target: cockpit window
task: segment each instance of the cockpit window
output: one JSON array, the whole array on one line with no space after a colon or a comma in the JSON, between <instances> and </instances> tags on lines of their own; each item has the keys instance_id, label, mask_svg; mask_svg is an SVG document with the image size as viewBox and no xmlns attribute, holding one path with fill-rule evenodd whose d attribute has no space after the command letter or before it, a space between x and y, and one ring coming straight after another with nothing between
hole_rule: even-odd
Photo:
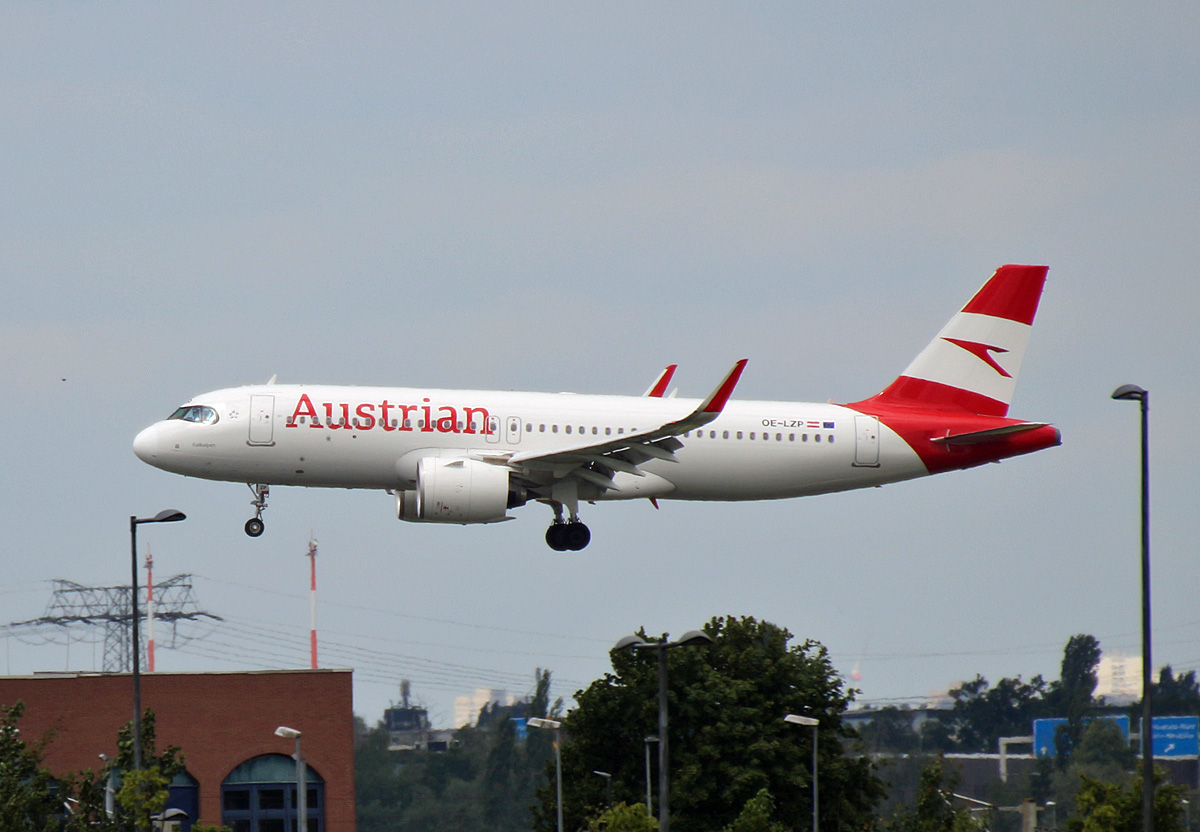
<instances>
[{"instance_id":1,"label":"cockpit window","mask_svg":"<svg viewBox=\"0 0 1200 832\"><path fill-rule=\"evenodd\" d=\"M205 406L185 406L178 408L168 419L179 420L203 424L215 424L218 420L218 414L213 408Z\"/></svg>"}]
</instances>

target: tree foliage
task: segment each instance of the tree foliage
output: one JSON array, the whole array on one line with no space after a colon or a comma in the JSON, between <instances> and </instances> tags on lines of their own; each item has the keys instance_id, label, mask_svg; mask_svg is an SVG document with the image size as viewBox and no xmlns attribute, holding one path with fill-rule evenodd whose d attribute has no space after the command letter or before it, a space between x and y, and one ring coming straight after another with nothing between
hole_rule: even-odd
<instances>
[{"instance_id":1,"label":"tree foliage","mask_svg":"<svg viewBox=\"0 0 1200 832\"><path fill-rule=\"evenodd\" d=\"M1139 832L1143 828L1142 811L1142 784L1140 776L1122 783L1109 783L1083 775L1081 788L1077 796L1075 813L1067 823L1067 832ZM1188 792L1184 786L1165 785L1162 770L1155 769L1154 776L1153 828L1158 832L1184 832L1182 802Z\"/></svg>"},{"instance_id":2,"label":"tree foliage","mask_svg":"<svg viewBox=\"0 0 1200 832\"><path fill-rule=\"evenodd\" d=\"M959 780L957 772L947 772L942 758L934 758L921 771L915 804L896 813L891 820L883 825L884 832L978 832L980 827L971 819L969 811L965 808L953 806L951 797L956 790Z\"/></svg>"},{"instance_id":3,"label":"tree foliage","mask_svg":"<svg viewBox=\"0 0 1200 832\"><path fill-rule=\"evenodd\" d=\"M382 726L359 732L364 737L355 750L355 765L358 830L368 832L527 832L536 788L545 781L545 765L553 756L553 737L547 731L529 730L524 740L518 737L512 717L519 711L526 716L558 717L562 701L550 702L551 673L538 669L532 699L516 708L492 704L483 709L475 726L458 730L449 750L444 752L388 751L388 731Z\"/></svg>"},{"instance_id":4,"label":"tree foliage","mask_svg":"<svg viewBox=\"0 0 1200 832\"><path fill-rule=\"evenodd\" d=\"M659 826L657 820L648 815L645 804L630 804L619 803L590 820L587 826L587 832L657 832Z\"/></svg>"},{"instance_id":5,"label":"tree foliage","mask_svg":"<svg viewBox=\"0 0 1200 832\"><path fill-rule=\"evenodd\" d=\"M43 766L44 751L53 739L52 733L31 742L21 737L18 723L25 710L24 703L19 702L12 706L0 706L0 829L33 832L115 832L132 826L141 818L140 828L148 828L150 815L161 812L168 797L167 788L172 777L184 769L184 762L177 746L171 746L161 756L156 753L155 717L152 710L147 709L143 718L143 771L133 772L132 723L125 725L118 733L118 756L98 771L67 772L57 777ZM123 784L116 796L122 816L110 819L104 806L109 775L112 770L124 771Z\"/></svg>"},{"instance_id":6,"label":"tree foliage","mask_svg":"<svg viewBox=\"0 0 1200 832\"><path fill-rule=\"evenodd\" d=\"M751 618L714 618L704 628L715 644L668 650L672 827L681 832L716 832L734 821L742 808L765 787L775 797L779 819L794 826L806 825L811 814L812 732L782 722L787 713L807 714L820 720L818 749L822 815L847 827L866 825L884 790L867 758L846 754L843 744L854 737L840 720L852 697L833 668L824 647L813 641L789 646L792 635L781 627ZM613 671L576 695L577 706L566 718L567 739L562 753L565 824L576 829L605 804L604 784L591 771L609 771L614 800L632 802L641 798L646 776L643 760L645 736L657 733L658 651L643 650L611 653ZM535 828L548 832L555 827L554 787L549 784L541 790Z\"/></svg>"},{"instance_id":7,"label":"tree foliage","mask_svg":"<svg viewBox=\"0 0 1200 832\"><path fill-rule=\"evenodd\" d=\"M1168 664L1160 670L1158 682L1151 685L1152 696L1151 702L1154 715L1200 715L1200 684L1197 680L1196 671L1189 671L1177 677ZM1140 714L1140 702L1137 709Z\"/></svg>"},{"instance_id":8,"label":"tree foliage","mask_svg":"<svg viewBox=\"0 0 1200 832\"><path fill-rule=\"evenodd\" d=\"M789 832L788 828L781 823L773 819L775 815L775 802L768 789L763 788L754 797L749 800L735 820L721 832Z\"/></svg>"}]
</instances>

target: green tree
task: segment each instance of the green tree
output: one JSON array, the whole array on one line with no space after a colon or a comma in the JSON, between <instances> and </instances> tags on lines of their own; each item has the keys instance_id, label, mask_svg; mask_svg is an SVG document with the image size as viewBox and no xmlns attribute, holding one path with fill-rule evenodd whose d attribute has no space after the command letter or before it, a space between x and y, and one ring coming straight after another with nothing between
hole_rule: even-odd
<instances>
[{"instance_id":1,"label":"green tree","mask_svg":"<svg viewBox=\"0 0 1200 832\"><path fill-rule=\"evenodd\" d=\"M482 709L476 725L457 730L448 752L388 751L388 732L382 724L371 730L361 726L355 754L356 804L359 832L475 832L526 832L529 828L531 807L535 801L535 791L544 781L544 767L553 754L552 735L531 729L524 739L519 736L513 720L516 715L557 717L562 701L550 702L551 673L538 669L535 678L535 690L529 701L512 706L489 705Z\"/></svg>"},{"instance_id":2,"label":"green tree","mask_svg":"<svg viewBox=\"0 0 1200 832\"><path fill-rule=\"evenodd\" d=\"M619 803L590 820L587 827L587 832L658 832L658 821L648 816L645 804L631 804Z\"/></svg>"},{"instance_id":3,"label":"green tree","mask_svg":"<svg viewBox=\"0 0 1200 832\"><path fill-rule=\"evenodd\" d=\"M992 688L982 675L949 692L954 704L949 717L957 751L995 753L999 737L1028 734L1032 720L1045 715L1046 705L1044 698L1048 687L1040 675L1025 683L1019 678L1004 678Z\"/></svg>"},{"instance_id":4,"label":"green tree","mask_svg":"<svg viewBox=\"0 0 1200 832\"><path fill-rule=\"evenodd\" d=\"M49 738L43 738L31 744L22 739L18 724L26 709L22 701L10 706L0 706L0 829L39 831L57 829L63 806L54 778L42 764L44 750Z\"/></svg>"},{"instance_id":5,"label":"green tree","mask_svg":"<svg viewBox=\"0 0 1200 832\"><path fill-rule=\"evenodd\" d=\"M21 701L12 706L0 706L0 829L44 832L113 832L119 828L116 821L109 818L104 808L106 775L88 771L65 774L57 779L43 764L44 752L53 739L52 732L32 742L22 739L18 724L26 708Z\"/></svg>"},{"instance_id":6,"label":"green tree","mask_svg":"<svg viewBox=\"0 0 1200 832\"><path fill-rule=\"evenodd\" d=\"M1071 754L1082 738L1087 717L1092 713L1094 706L1093 695L1098 682L1096 670L1101 656L1100 644L1092 635L1079 634L1071 637L1065 647L1061 667L1060 679L1052 685L1046 698L1051 712L1066 718L1067 722L1057 731L1056 740L1059 767L1065 769L1069 764Z\"/></svg>"},{"instance_id":7,"label":"green tree","mask_svg":"<svg viewBox=\"0 0 1200 832\"><path fill-rule=\"evenodd\" d=\"M818 751L822 815L847 827L866 825L884 789L866 757L846 754L845 745L857 738L840 719L853 696L832 666L824 647L813 641L789 646L792 635L782 627L750 618L714 618L704 628L715 644L668 651L672 827L681 832L714 832L733 822L743 806L765 787L776 797L779 818L798 827L811 818L811 731L799 729L782 721L786 713L806 714L820 720ZM614 800L635 802L644 790L643 737L657 732L657 651L614 651L610 656L614 670L575 695L577 706L566 717L566 739L563 751L564 813L567 828L576 828L605 804L604 784L590 773L596 769L610 772ZM541 789L534 827L548 832L554 828L555 800L551 763L549 784Z\"/></svg>"},{"instance_id":8,"label":"green tree","mask_svg":"<svg viewBox=\"0 0 1200 832\"><path fill-rule=\"evenodd\" d=\"M1142 785L1140 776L1121 784L1108 783L1082 775L1082 786L1076 799L1076 811L1067 823L1067 832L1139 832L1142 828ZM1165 785L1163 772L1157 768L1154 773L1154 829L1158 832L1184 832L1182 801L1186 794L1186 787Z\"/></svg>"},{"instance_id":9,"label":"green tree","mask_svg":"<svg viewBox=\"0 0 1200 832\"><path fill-rule=\"evenodd\" d=\"M1200 715L1200 684L1197 680L1195 671L1189 671L1177 677L1169 665L1160 669L1158 682L1152 684L1152 708L1155 715ZM1141 715L1141 705L1140 701L1132 708L1137 715Z\"/></svg>"},{"instance_id":10,"label":"green tree","mask_svg":"<svg viewBox=\"0 0 1200 832\"><path fill-rule=\"evenodd\" d=\"M969 811L964 808L955 808L950 797L956 790L959 779L956 772L947 772L943 760L938 758L929 762L921 772L914 806L900 811L883 827L888 832L978 832L979 827L970 817Z\"/></svg>"},{"instance_id":11,"label":"green tree","mask_svg":"<svg viewBox=\"0 0 1200 832\"><path fill-rule=\"evenodd\" d=\"M721 832L790 832L787 827L773 819L775 814L775 802L769 791L765 787L748 801L736 819Z\"/></svg>"},{"instance_id":12,"label":"green tree","mask_svg":"<svg viewBox=\"0 0 1200 832\"><path fill-rule=\"evenodd\" d=\"M116 760L100 772L106 780L110 768L114 768L121 773L121 785L116 796L116 804L137 829L149 828L150 816L162 812L169 796L168 787L172 779L187 768L179 746L169 745L160 755L157 751L156 720L154 711L147 707L143 714L141 727L142 771L134 770L134 748L132 720L118 730L118 752Z\"/></svg>"}]
</instances>

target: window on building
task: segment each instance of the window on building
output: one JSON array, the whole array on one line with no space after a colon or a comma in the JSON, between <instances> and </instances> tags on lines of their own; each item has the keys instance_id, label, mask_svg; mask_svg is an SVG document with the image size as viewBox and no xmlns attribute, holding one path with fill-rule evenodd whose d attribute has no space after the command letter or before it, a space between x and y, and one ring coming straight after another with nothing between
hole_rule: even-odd
<instances>
[{"instance_id":1,"label":"window on building","mask_svg":"<svg viewBox=\"0 0 1200 832\"><path fill-rule=\"evenodd\" d=\"M233 770L221 785L222 824L237 832L290 832L297 829L298 806L296 784L296 764L291 757L279 754L268 754L247 760ZM307 832L325 832L324 781L310 766L307 770Z\"/></svg>"}]
</instances>

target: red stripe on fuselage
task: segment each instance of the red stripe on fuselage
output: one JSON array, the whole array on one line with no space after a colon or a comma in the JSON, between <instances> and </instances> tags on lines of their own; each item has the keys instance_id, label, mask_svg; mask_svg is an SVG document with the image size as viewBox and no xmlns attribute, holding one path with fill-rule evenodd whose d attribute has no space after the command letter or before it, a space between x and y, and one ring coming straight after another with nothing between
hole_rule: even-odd
<instances>
[{"instance_id":1,"label":"red stripe on fuselage","mask_svg":"<svg viewBox=\"0 0 1200 832\"><path fill-rule=\"evenodd\" d=\"M877 397L846 406L865 414L875 416L904 440L920 458L930 474L972 467L1061 445L1061 435L1058 429L1048 425L1005 436L983 443L964 445L940 443L932 440L963 434L1022 424L1022 420L946 410L932 410L903 406L890 406Z\"/></svg>"}]
</instances>

